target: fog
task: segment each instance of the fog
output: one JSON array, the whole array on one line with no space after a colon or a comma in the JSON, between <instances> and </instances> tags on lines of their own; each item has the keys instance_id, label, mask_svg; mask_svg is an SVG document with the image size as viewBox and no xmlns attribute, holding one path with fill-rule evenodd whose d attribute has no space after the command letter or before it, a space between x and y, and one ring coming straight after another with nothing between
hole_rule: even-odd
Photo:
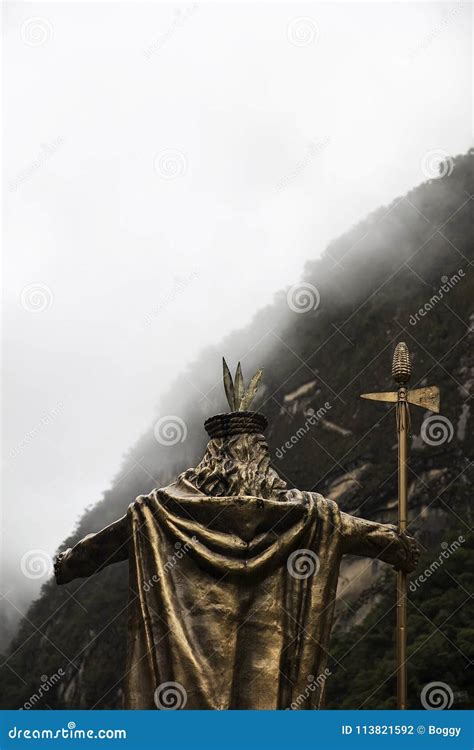
<instances>
[{"instance_id":1,"label":"fog","mask_svg":"<svg viewBox=\"0 0 474 750\"><path fill-rule=\"evenodd\" d=\"M119 468L122 455L159 413L160 396L200 350L245 323L281 289L300 280L305 261L321 254L327 243L369 212L435 175L439 156L464 152L471 146L470 7L462 4L256 3L226 4L11 3L4 9L4 191L2 583L0 589L6 595L3 624L16 620L45 580L23 575L21 561L33 549L52 555L88 505L98 500Z\"/></svg>"}]
</instances>

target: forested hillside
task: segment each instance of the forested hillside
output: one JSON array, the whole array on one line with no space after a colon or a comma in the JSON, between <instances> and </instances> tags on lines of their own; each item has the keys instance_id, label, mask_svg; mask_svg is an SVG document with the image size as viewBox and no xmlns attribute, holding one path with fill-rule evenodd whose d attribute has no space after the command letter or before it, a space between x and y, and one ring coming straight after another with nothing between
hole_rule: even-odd
<instances>
[{"instance_id":1,"label":"forested hillside","mask_svg":"<svg viewBox=\"0 0 474 750\"><path fill-rule=\"evenodd\" d=\"M453 690L454 707L465 707L469 700L469 665L474 656L474 636L469 598L473 576L472 539L472 415L469 401L474 380L474 305L472 217L472 153L455 158L439 179L430 180L376 211L329 245L322 259L308 261L301 283L276 295L273 305L261 310L251 324L206 351L180 378L160 406L159 416L180 417L188 432L184 441L166 445L155 438L156 419L124 458L122 470L101 500L82 517L74 533L58 547L62 549L120 516L136 496L173 480L177 473L198 461L206 442L203 419L226 408L221 383L221 355L233 365L240 359L246 375L263 365L265 386L256 407L269 418L268 438L275 466L291 486L320 492L335 499L342 509L369 519L392 522L396 519L396 439L392 407L359 399L361 392L391 389L390 360L397 341L406 340L413 359L413 385L438 385L441 390L442 421L426 423L429 415L413 407L410 488L410 529L425 547L421 564L411 580L438 560L442 560L410 594L409 635L410 706L420 707L420 689L428 682L443 681ZM1 668L1 706L19 709L37 693L45 678L60 675L35 703L36 708L119 708L125 659L127 565L122 562L91 578L60 587L49 581L23 621ZM350 558L341 569L336 620L330 649L333 661L327 685L328 708L377 708L394 706L394 573L380 562Z\"/></svg>"}]
</instances>

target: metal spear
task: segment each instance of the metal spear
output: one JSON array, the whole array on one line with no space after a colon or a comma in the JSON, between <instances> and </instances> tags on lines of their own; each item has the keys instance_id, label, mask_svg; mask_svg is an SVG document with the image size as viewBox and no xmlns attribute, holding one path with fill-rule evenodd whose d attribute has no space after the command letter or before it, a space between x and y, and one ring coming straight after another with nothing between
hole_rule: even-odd
<instances>
[{"instance_id":1,"label":"metal spear","mask_svg":"<svg viewBox=\"0 0 474 750\"><path fill-rule=\"evenodd\" d=\"M407 503L408 481L407 473L408 453L408 438L410 431L410 416L408 403L438 413L440 406L440 395L438 387L434 386L411 390L406 389L411 375L411 363L407 343L399 342L395 349L392 366L392 376L398 387L398 391L362 394L362 398L396 403L396 419L398 442L398 527L400 532L405 532L407 524ZM406 573L399 571L397 575L397 629L396 648L397 670L397 709L407 709L407 577Z\"/></svg>"}]
</instances>

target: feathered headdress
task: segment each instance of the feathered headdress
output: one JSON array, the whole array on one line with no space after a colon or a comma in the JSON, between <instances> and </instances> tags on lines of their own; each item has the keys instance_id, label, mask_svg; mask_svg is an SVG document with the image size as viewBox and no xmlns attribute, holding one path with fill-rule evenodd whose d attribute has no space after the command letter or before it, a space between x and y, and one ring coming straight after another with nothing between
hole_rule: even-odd
<instances>
[{"instance_id":1,"label":"feathered headdress","mask_svg":"<svg viewBox=\"0 0 474 750\"><path fill-rule=\"evenodd\" d=\"M211 438L219 438L230 437L240 434L258 434L263 432L267 425L267 420L263 415L249 410L258 390L263 373L263 369L259 369L252 377L247 388L245 389L241 366L239 362L233 379L225 359L223 357L223 376L224 388L230 409L230 413L216 415L205 422L205 427Z\"/></svg>"}]
</instances>

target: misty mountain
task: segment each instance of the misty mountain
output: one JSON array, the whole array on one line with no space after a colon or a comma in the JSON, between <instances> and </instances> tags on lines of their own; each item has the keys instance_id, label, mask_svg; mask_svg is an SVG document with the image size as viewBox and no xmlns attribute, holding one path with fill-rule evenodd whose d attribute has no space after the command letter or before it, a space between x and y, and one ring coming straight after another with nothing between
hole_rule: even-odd
<instances>
[{"instance_id":1,"label":"misty mountain","mask_svg":"<svg viewBox=\"0 0 474 750\"><path fill-rule=\"evenodd\" d=\"M452 689L456 708L468 703L468 668L473 657L472 612L467 611L473 574L470 534L473 442L470 397L474 379L473 342L474 322L472 214L473 151L442 164L440 175L376 211L329 245L321 258L307 262L301 283L277 294L273 304L261 310L250 324L207 350L179 378L160 406L159 417L125 456L121 470L102 500L85 512L73 534L57 548L63 549L122 515L137 495L171 482L180 471L198 462L206 443L203 419L226 408L221 379L221 355L233 366L240 360L247 379L259 365L264 367L264 388L255 406L269 418L267 437L276 468L291 486L317 491L336 500L343 510L374 520L395 523L397 514L396 438L392 406L359 399L361 392L392 389L390 368L395 343L405 340L413 356L413 387L437 384L441 390L441 417L427 423L429 414L413 407L409 496L410 528L424 546L423 558L411 581L447 551L432 573L410 593L409 632L409 690L412 707L418 707L421 687L429 681L445 681ZM120 563L93 577L60 588L50 579L30 608L6 654L0 682L2 707L20 708L38 692L47 679L52 683L34 702L36 708L119 708L124 667L127 593L127 565ZM348 557L342 566L331 650L333 672L327 682L329 708L394 707L394 573L380 562ZM215 312L226 302L216 289Z\"/></svg>"}]
</instances>

